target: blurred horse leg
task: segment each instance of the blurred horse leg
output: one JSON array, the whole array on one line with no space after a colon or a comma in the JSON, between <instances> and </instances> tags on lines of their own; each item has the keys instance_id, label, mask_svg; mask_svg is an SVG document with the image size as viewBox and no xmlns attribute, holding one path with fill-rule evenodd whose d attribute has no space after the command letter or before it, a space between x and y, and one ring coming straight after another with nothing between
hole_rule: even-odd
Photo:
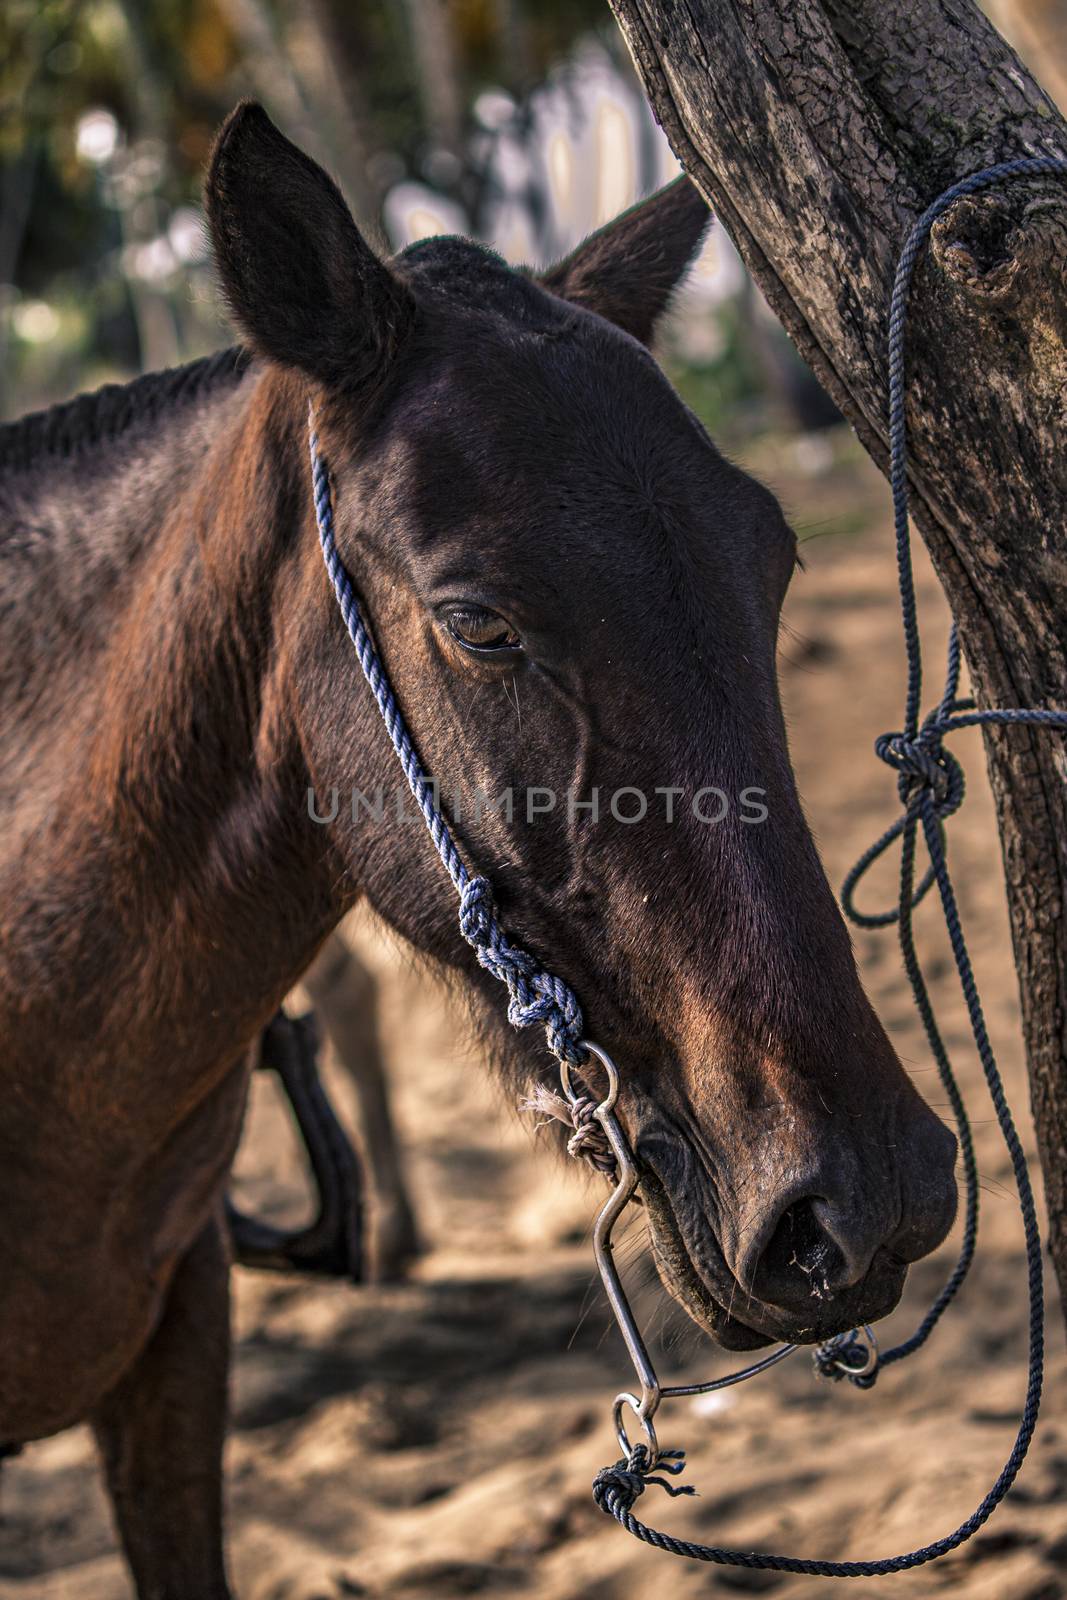
<instances>
[{"instance_id":1,"label":"blurred horse leg","mask_svg":"<svg viewBox=\"0 0 1067 1600\"><path fill-rule=\"evenodd\" d=\"M242 1211L228 1200L226 1210L237 1263L266 1270L317 1273L361 1283L365 1279L363 1238L362 1167L323 1087L318 1066L320 1030L313 1013L294 1017L280 1010L262 1032L259 1065L278 1074L304 1146L318 1200L316 1215L305 1227L282 1229Z\"/></svg>"},{"instance_id":2,"label":"blurred horse leg","mask_svg":"<svg viewBox=\"0 0 1067 1600\"><path fill-rule=\"evenodd\" d=\"M330 936L302 980L323 1028L356 1090L372 1218L372 1275L380 1281L399 1277L419 1249L412 1206L405 1186L391 1111L378 1030L377 988L375 979L338 933Z\"/></svg>"},{"instance_id":3,"label":"blurred horse leg","mask_svg":"<svg viewBox=\"0 0 1067 1600\"><path fill-rule=\"evenodd\" d=\"M91 1417L103 1461L120 1536L142 1600L231 1600L224 1567L222 1532L222 1452L227 1419L227 1379L230 1345L228 1280L229 1264L221 1222L213 1219L178 1266L169 1289L161 1320L139 1358Z\"/></svg>"}]
</instances>

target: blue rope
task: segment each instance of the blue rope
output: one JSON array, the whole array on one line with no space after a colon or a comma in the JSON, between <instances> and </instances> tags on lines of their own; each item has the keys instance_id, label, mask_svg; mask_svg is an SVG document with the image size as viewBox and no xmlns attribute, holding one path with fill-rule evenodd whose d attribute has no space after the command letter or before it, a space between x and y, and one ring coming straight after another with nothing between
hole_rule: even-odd
<instances>
[{"instance_id":1,"label":"blue rope","mask_svg":"<svg viewBox=\"0 0 1067 1600\"><path fill-rule=\"evenodd\" d=\"M979 1507L949 1535L910 1552L876 1561L823 1561L725 1549L673 1538L645 1525L632 1515L633 1500L654 1480L674 1494L680 1490L652 1477L656 1465L643 1446L596 1477L594 1500L633 1535L656 1548L704 1562L835 1578L882 1576L923 1565L961 1546L983 1526L1015 1481L1036 1428L1042 1391L1044 1306L1040 1233L1027 1166L991 1045L946 860L943 822L963 803L966 782L958 760L942 747L944 735L966 727L997 723L1067 730L1067 711L977 708L957 696L961 657L958 629L951 628L944 690L937 708L920 724L922 661L909 531L904 372L906 310L914 264L935 220L959 199L1009 177L1067 174L1067 159L1034 156L997 164L951 186L924 211L909 233L896 270L889 318L890 479L894 510L899 585L908 663L904 731L880 736L875 745L877 756L896 770L903 813L862 857L846 878L841 898L851 920L868 929L896 923L906 972L940 1076L957 1121L966 1187L963 1243L952 1274L914 1335L880 1356L873 1370L851 1378L862 1387L871 1387L879 1370L921 1348L965 1279L976 1249L978 1217L978 1178L970 1123L936 1020L914 946L911 913L936 883L979 1058L1013 1170L1024 1228L1029 1300L1027 1389L1020 1424L1008 1459ZM902 841L899 907L873 916L857 911L854 890L869 869L899 837ZM858 1333L827 1342L815 1356L818 1371L846 1376L851 1355L865 1356ZM914 880L916 839L921 826L931 865L916 888ZM672 1473L685 1464L676 1452Z\"/></svg>"},{"instance_id":2,"label":"blue rope","mask_svg":"<svg viewBox=\"0 0 1067 1600\"><path fill-rule=\"evenodd\" d=\"M979 1205L978 1174L969 1119L934 1014L914 946L911 914L944 872L949 894L943 822L962 805L966 781L958 760L942 746L945 735L966 727L997 724L1067 729L1067 713L1059 710L975 709L973 701L958 698L961 650L957 626L950 630L944 686L939 703L919 727L922 685L922 658L909 531L906 428L904 410L904 349L908 293L916 258L935 220L960 198L1006 178L1067 173L1067 162L1057 157L1033 157L1002 163L959 181L928 207L911 231L898 264L890 307L889 346L891 482L900 595L907 652L907 688L903 732L880 735L874 744L877 756L896 770L903 812L851 869L842 887L842 903L849 918L858 926L875 929L896 923L904 965L943 1087L949 1099L958 1130L966 1193L964 1227L960 1252L948 1281L912 1337L879 1355L874 1369L860 1381L870 1387L881 1369L913 1353L924 1344L966 1278L976 1248ZM854 893L866 873L898 838L903 839L898 907L874 915L858 910ZM962 931L958 950L953 929L959 917L945 909L958 972L965 991L975 984ZM916 839L920 824L927 839L930 866L916 889L914 882ZM991 1050L987 1065L969 1001L972 1029L991 1091L1001 1081Z\"/></svg>"},{"instance_id":3,"label":"blue rope","mask_svg":"<svg viewBox=\"0 0 1067 1600\"><path fill-rule=\"evenodd\" d=\"M468 873L446 820L434 800L433 789L423 771L380 658L363 619L356 591L337 549L334 534L332 494L328 469L319 451L313 416L309 414L309 440L316 520L324 559L344 620L395 751L434 844L460 898L459 928L482 966L508 987L508 1019L517 1030L538 1022L544 1025L549 1049L558 1059L579 1066L586 1053L578 1048L583 1032L582 1012L573 992L560 978L543 969L531 954L509 943L500 926L488 879Z\"/></svg>"},{"instance_id":4,"label":"blue rope","mask_svg":"<svg viewBox=\"0 0 1067 1600\"><path fill-rule=\"evenodd\" d=\"M963 1244L955 1270L912 1338L882 1355L872 1374L853 1380L869 1386L879 1368L910 1354L924 1343L966 1276L976 1245L978 1210L977 1172L970 1126L915 952L911 914L930 888L937 885L979 1058L1013 1169L1024 1226L1029 1292L1029 1375L1022 1419L1008 1460L978 1508L951 1534L903 1555L874 1561L822 1561L720 1548L678 1539L646 1526L631 1514L634 1501L653 1482L673 1495L689 1492L654 1474L684 1469L684 1451L663 1452L656 1461L638 1444L628 1458L599 1473L592 1489L596 1503L636 1537L659 1549L709 1563L832 1577L874 1577L919 1567L959 1547L980 1529L1009 1490L1023 1462L1037 1422L1043 1378L1043 1292L1040 1236L1026 1162L992 1051L945 856L943 821L962 804L965 786L961 767L942 744L944 735L964 727L995 723L1067 729L1067 711L976 709L957 695L961 657L957 629L950 636L946 682L940 704L920 725L922 663L909 533L904 384L904 342L907 302L914 263L934 221L958 199L1007 177L1067 173L1067 160L1036 156L998 164L952 185L921 215L908 236L898 264L890 308L889 345L890 453L899 583L908 662L904 731L879 737L875 752L896 770L904 813L861 858L846 880L842 897L848 916L865 928L897 923L904 963L932 1052L958 1124L967 1195ZM309 434L316 517L324 558L350 636L415 799L460 898L460 927L481 964L509 988L508 1019L518 1028L540 1021L556 1058L580 1065L581 1011L570 988L506 939L499 925L489 882L468 873L416 754L334 541L331 487L312 422ZM858 912L853 892L868 869L899 838L903 841L899 908L874 916ZM857 1334L822 1346L817 1359L823 1372L858 1346ZM914 884L915 847L920 825L931 863L917 889Z\"/></svg>"}]
</instances>

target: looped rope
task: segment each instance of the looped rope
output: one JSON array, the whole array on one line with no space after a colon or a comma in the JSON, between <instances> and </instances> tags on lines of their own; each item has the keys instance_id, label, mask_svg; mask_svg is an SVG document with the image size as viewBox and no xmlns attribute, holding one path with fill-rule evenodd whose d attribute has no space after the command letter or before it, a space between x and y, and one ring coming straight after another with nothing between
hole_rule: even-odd
<instances>
[{"instance_id":1,"label":"looped rope","mask_svg":"<svg viewBox=\"0 0 1067 1600\"><path fill-rule=\"evenodd\" d=\"M632 1514L634 1477L651 1481L632 1461L608 1472L607 1487L593 1492L598 1504L635 1537L657 1548L706 1563L837 1578L882 1576L921 1566L961 1546L983 1526L1015 1481L1036 1427L1043 1380L1043 1294L1041 1245L1029 1173L988 1035L945 855L943 821L963 802L964 780L958 761L942 748L942 736L959 728L993 723L1067 729L1067 712L1059 710L971 709L971 702L957 699L961 656L957 629L951 631L945 685L940 704L920 727L922 661L910 548L904 396L904 335L908 294L914 263L934 221L958 199L1010 176L1067 175L1067 159L1035 156L1002 163L955 183L927 208L911 230L897 266L890 311L889 352L890 478L894 508L899 584L908 663L908 683L903 731L879 738L876 753L897 770L903 813L850 871L841 896L847 914L859 925L871 928L897 923L903 960L919 1013L957 1122L966 1186L966 1208L962 1248L951 1276L912 1337L879 1356L868 1374L833 1371L869 1389L882 1368L911 1354L924 1344L967 1275L977 1243L978 1179L969 1119L934 1015L913 942L912 911L936 882L977 1051L1013 1171L1024 1228L1028 1283L1028 1379L1023 1412L1013 1447L995 1482L976 1510L949 1535L905 1554L876 1561L821 1561L725 1549L678 1539L646 1526ZM898 837L902 843L899 905L894 911L870 915L857 911L852 894L865 873ZM916 889L915 850L920 826L931 863ZM824 1344L814 1357L819 1371L833 1359ZM859 1337L844 1335L846 1349Z\"/></svg>"},{"instance_id":2,"label":"looped rope","mask_svg":"<svg viewBox=\"0 0 1067 1600\"><path fill-rule=\"evenodd\" d=\"M597 1472L592 1489L593 1499L600 1509L620 1520L620 1512L627 1513L649 1485L661 1488L674 1498L698 1493L692 1485L673 1485L660 1473L679 1474L685 1469L685 1450L662 1450L654 1460L647 1446L640 1442L632 1447L629 1456Z\"/></svg>"},{"instance_id":3,"label":"looped rope","mask_svg":"<svg viewBox=\"0 0 1067 1600\"><path fill-rule=\"evenodd\" d=\"M872 1350L856 1329L821 1343L813 1353L813 1365L816 1375L833 1382L839 1382L846 1379L856 1387L865 1390L873 1388L877 1380L881 1363L877 1350Z\"/></svg>"}]
</instances>

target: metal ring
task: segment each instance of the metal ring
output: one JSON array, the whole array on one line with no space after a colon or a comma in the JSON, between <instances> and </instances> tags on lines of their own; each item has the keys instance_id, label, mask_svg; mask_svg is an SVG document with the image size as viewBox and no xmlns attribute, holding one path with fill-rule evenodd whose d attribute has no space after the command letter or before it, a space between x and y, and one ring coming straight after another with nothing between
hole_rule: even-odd
<instances>
[{"instance_id":1,"label":"metal ring","mask_svg":"<svg viewBox=\"0 0 1067 1600\"><path fill-rule=\"evenodd\" d=\"M619 1075L618 1070L610 1056L601 1047L589 1040L583 1039L578 1042L577 1048L593 1055L603 1069L608 1079L608 1091L606 1097L597 1106L597 1111L610 1111L614 1108L619 1090ZM569 1102L573 1105L579 1097L575 1091L571 1082L571 1066L566 1060L560 1060L560 1079L562 1088Z\"/></svg>"},{"instance_id":2,"label":"metal ring","mask_svg":"<svg viewBox=\"0 0 1067 1600\"><path fill-rule=\"evenodd\" d=\"M629 1406L640 1424L650 1453L650 1461L654 1466L659 1456L659 1446L654 1426L650 1417L644 1414L642 1403L631 1392L622 1392L614 1398L612 1415L617 1439L625 1457L629 1460L633 1450L622 1419L623 1406Z\"/></svg>"},{"instance_id":3,"label":"metal ring","mask_svg":"<svg viewBox=\"0 0 1067 1600\"><path fill-rule=\"evenodd\" d=\"M866 1376L876 1368L879 1358L879 1351L877 1339L870 1325L864 1323L863 1330L869 1342L865 1348L865 1359L862 1365L856 1366L843 1359L844 1349L841 1356L836 1357L831 1364L850 1377L855 1378ZM848 1339L858 1339L858 1330L853 1330Z\"/></svg>"}]
</instances>

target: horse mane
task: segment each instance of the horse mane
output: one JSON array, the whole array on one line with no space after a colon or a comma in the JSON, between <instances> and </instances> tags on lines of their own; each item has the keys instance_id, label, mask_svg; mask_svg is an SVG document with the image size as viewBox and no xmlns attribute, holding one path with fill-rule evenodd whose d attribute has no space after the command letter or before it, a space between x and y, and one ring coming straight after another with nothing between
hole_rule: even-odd
<instances>
[{"instance_id":1,"label":"horse mane","mask_svg":"<svg viewBox=\"0 0 1067 1600\"><path fill-rule=\"evenodd\" d=\"M113 440L136 422L151 420L168 408L191 399L218 381L239 382L252 359L245 349L234 346L178 367L141 376L123 384L111 384L0 426L0 472L26 469L44 457L71 457L87 447Z\"/></svg>"}]
</instances>

